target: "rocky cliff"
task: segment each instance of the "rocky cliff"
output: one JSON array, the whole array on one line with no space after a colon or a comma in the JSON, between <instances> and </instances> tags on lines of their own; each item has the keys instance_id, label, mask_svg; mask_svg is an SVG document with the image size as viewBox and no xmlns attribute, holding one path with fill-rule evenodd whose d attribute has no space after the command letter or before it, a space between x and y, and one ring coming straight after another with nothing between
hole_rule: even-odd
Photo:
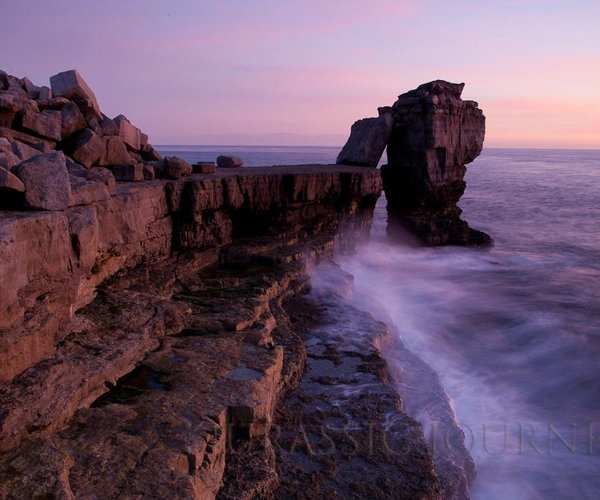
<instances>
[{"instance_id":1,"label":"rocky cliff","mask_svg":"<svg viewBox=\"0 0 600 500\"><path fill-rule=\"evenodd\" d=\"M338 163L368 166L376 166L386 146L388 163L381 168L388 213L388 232L392 235L406 229L426 245L489 245L493 241L487 234L470 228L460 217L461 211L457 204L465 189L465 165L473 161L482 151L485 132L485 117L475 101L462 101L461 96L464 85L437 80L420 86L416 89L402 94L392 106L379 108L379 118L360 120L354 124L348 141L338 158Z\"/></svg>"},{"instance_id":2,"label":"rocky cliff","mask_svg":"<svg viewBox=\"0 0 600 500\"><path fill-rule=\"evenodd\" d=\"M311 268L349 250L368 234L374 206L383 188L379 170L334 164L242 169L240 159L220 159L218 169L212 164L190 165L177 157L160 158L144 134L121 115L112 119L102 114L96 96L76 70L52 76L50 89L0 72L0 498L252 498L356 496L430 498L464 496L472 472L468 458L441 463L426 444L421 427L404 412L392 376L379 352L393 340L386 325L349 305L343 297L352 280L339 270L325 292L311 293ZM347 325L338 323L343 315L355 317L360 335L346 336ZM324 334L324 329L334 327L336 335Z\"/></svg>"}]
</instances>

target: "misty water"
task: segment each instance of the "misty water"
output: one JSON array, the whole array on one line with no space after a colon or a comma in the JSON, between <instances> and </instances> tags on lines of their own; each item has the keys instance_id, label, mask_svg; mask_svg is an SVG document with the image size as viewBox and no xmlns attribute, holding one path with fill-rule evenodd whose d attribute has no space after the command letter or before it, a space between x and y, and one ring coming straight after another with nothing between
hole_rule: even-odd
<instances>
[{"instance_id":1,"label":"misty water","mask_svg":"<svg viewBox=\"0 0 600 500\"><path fill-rule=\"evenodd\" d=\"M600 152L564 151L487 150L468 170L466 194L461 202L466 221L492 235L497 243L490 251L458 248L418 249L389 244L385 238L385 202L379 202L371 242L360 249L357 255L343 262L343 267L355 276L356 297L395 325L406 346L435 369L454 404L456 415L466 435L465 443L477 463L478 477L472 489L473 498L489 499L574 498L599 498L600 481Z\"/></svg>"},{"instance_id":2,"label":"misty water","mask_svg":"<svg viewBox=\"0 0 600 500\"><path fill-rule=\"evenodd\" d=\"M356 255L342 259L341 266L355 276L355 303L394 325L404 344L436 371L453 404L457 420L466 433L465 444L474 458L479 472L470 492L475 499L595 498L600 495L600 151L519 150L488 149L468 168L466 193L461 202L465 218L474 227L490 233L496 242L491 250L457 248L421 249L388 242L385 236L385 200L378 202L370 242L359 248ZM333 163L338 148L217 148L187 151L189 160L212 160L223 151L241 155L249 165L295 163Z\"/></svg>"}]
</instances>

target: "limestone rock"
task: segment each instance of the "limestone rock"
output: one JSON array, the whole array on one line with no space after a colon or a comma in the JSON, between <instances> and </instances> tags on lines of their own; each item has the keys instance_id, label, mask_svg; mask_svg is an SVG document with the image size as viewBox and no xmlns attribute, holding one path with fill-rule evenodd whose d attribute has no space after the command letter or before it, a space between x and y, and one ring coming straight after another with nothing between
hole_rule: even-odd
<instances>
[{"instance_id":1,"label":"limestone rock","mask_svg":"<svg viewBox=\"0 0 600 500\"><path fill-rule=\"evenodd\" d=\"M101 118L100 108L94 93L77 70L68 70L54 75L50 78L50 82L53 95L59 97L64 97L77 101L84 102L86 107L89 106L98 118Z\"/></svg>"},{"instance_id":2,"label":"limestone rock","mask_svg":"<svg viewBox=\"0 0 600 500\"><path fill-rule=\"evenodd\" d=\"M459 244L487 245L491 243L491 238L483 233L471 229L460 217L461 212L457 204L465 189L466 164L474 160L482 150L485 131L485 117L474 101L464 101L460 98L464 85L437 80L420 86L414 90L401 95L392 107L395 124L388 146L388 165L381 168L388 205L389 220L407 228L429 245Z\"/></svg>"},{"instance_id":3,"label":"limestone rock","mask_svg":"<svg viewBox=\"0 0 600 500\"><path fill-rule=\"evenodd\" d=\"M35 85L28 77L24 77L21 81L23 86L29 97L36 99L40 98L39 97L40 91L40 87Z\"/></svg>"},{"instance_id":4,"label":"limestone rock","mask_svg":"<svg viewBox=\"0 0 600 500\"><path fill-rule=\"evenodd\" d=\"M485 117L474 101L462 101L461 96L464 85L438 80L421 85L416 89L400 95L394 105L379 108L379 118L360 120L353 125L350 138L338 158L338 163L353 163L359 165L376 165L387 144L388 165L382 165L381 172L388 205L388 235L407 229L427 245L467 244L486 245L491 243L491 238L483 233L471 229L460 217L461 211L457 204L465 189L465 165L477 157L482 150L485 131Z\"/></svg>"},{"instance_id":5,"label":"limestone rock","mask_svg":"<svg viewBox=\"0 0 600 500\"><path fill-rule=\"evenodd\" d=\"M114 121L117 126L119 131L118 134L122 141L132 149L135 151L139 151L141 146L140 141L140 131L137 127L133 126L125 116L121 115L115 117Z\"/></svg>"},{"instance_id":6,"label":"limestone rock","mask_svg":"<svg viewBox=\"0 0 600 500\"><path fill-rule=\"evenodd\" d=\"M41 86L39 92L38 99L43 100L48 100L52 98L53 97L52 92L50 88L46 86Z\"/></svg>"},{"instance_id":7,"label":"limestone rock","mask_svg":"<svg viewBox=\"0 0 600 500\"><path fill-rule=\"evenodd\" d=\"M98 133L103 136L115 136L119 135L119 128L115 121L103 114L102 119L98 124L98 129L99 129Z\"/></svg>"},{"instance_id":8,"label":"limestone rock","mask_svg":"<svg viewBox=\"0 0 600 500\"><path fill-rule=\"evenodd\" d=\"M155 170L153 166L147 164L143 164L143 172L144 180L154 180L156 176Z\"/></svg>"},{"instance_id":9,"label":"limestone rock","mask_svg":"<svg viewBox=\"0 0 600 500\"><path fill-rule=\"evenodd\" d=\"M36 102L40 110L61 110L64 106L68 104L72 101L62 97L49 97L48 99L38 100Z\"/></svg>"},{"instance_id":10,"label":"limestone rock","mask_svg":"<svg viewBox=\"0 0 600 500\"><path fill-rule=\"evenodd\" d=\"M0 193L4 193L7 191L12 191L22 193L25 191L25 187L21 180L10 172L4 168L0 167Z\"/></svg>"},{"instance_id":11,"label":"limestone rock","mask_svg":"<svg viewBox=\"0 0 600 500\"><path fill-rule=\"evenodd\" d=\"M75 103L69 102L61 108L62 125L61 132L63 140L68 139L76 133L86 128L86 122L83 115Z\"/></svg>"},{"instance_id":12,"label":"limestone rock","mask_svg":"<svg viewBox=\"0 0 600 500\"><path fill-rule=\"evenodd\" d=\"M391 113L386 113L376 118L367 118L359 120L352 125L350 137L337 158L336 164L343 164L372 167L376 167L387 145L392 130L393 120Z\"/></svg>"},{"instance_id":13,"label":"limestone rock","mask_svg":"<svg viewBox=\"0 0 600 500\"><path fill-rule=\"evenodd\" d=\"M86 177L69 174L69 180L71 188L71 197L69 202L69 206L88 205L106 200L110 198L110 194L107 187L104 183L94 180L90 180Z\"/></svg>"},{"instance_id":14,"label":"limestone rock","mask_svg":"<svg viewBox=\"0 0 600 500\"><path fill-rule=\"evenodd\" d=\"M68 171L70 176L75 176L80 177L89 181L103 183L111 197L116 191L116 182L114 176L111 171L105 168L101 167L86 168L78 164L67 158L66 161Z\"/></svg>"},{"instance_id":15,"label":"limestone rock","mask_svg":"<svg viewBox=\"0 0 600 500\"><path fill-rule=\"evenodd\" d=\"M144 161L155 161L161 159L161 155L154 149L152 145L148 144L142 144L140 150L140 155Z\"/></svg>"},{"instance_id":16,"label":"limestone rock","mask_svg":"<svg viewBox=\"0 0 600 500\"><path fill-rule=\"evenodd\" d=\"M90 129L85 129L75 137L75 139L70 149L72 158L78 163L88 168L96 164L105 156L106 152L105 145L101 138Z\"/></svg>"},{"instance_id":17,"label":"limestone rock","mask_svg":"<svg viewBox=\"0 0 600 500\"><path fill-rule=\"evenodd\" d=\"M125 145L119 137L115 136L107 136L102 139L105 146L105 153L100 162L101 165L123 165L131 163L129 154Z\"/></svg>"},{"instance_id":18,"label":"limestone rock","mask_svg":"<svg viewBox=\"0 0 600 500\"><path fill-rule=\"evenodd\" d=\"M71 193L68 171L66 166L64 154L60 152L53 152L34 157L14 167L13 172L23 183L25 187L25 203L28 208L44 210L64 210L69 204Z\"/></svg>"},{"instance_id":19,"label":"limestone rock","mask_svg":"<svg viewBox=\"0 0 600 500\"><path fill-rule=\"evenodd\" d=\"M164 158L164 166L161 173L164 178L171 179L178 179L192 174L193 170L190 164L184 160L180 158L173 156L168 156Z\"/></svg>"},{"instance_id":20,"label":"limestone rock","mask_svg":"<svg viewBox=\"0 0 600 500\"><path fill-rule=\"evenodd\" d=\"M11 127L13 123L15 116L16 112L20 110L20 107L14 96L10 95L11 94L0 93L0 127Z\"/></svg>"},{"instance_id":21,"label":"limestone rock","mask_svg":"<svg viewBox=\"0 0 600 500\"><path fill-rule=\"evenodd\" d=\"M215 163L211 162L197 162L192 166L193 170L193 173L204 174L212 174L216 172L216 167Z\"/></svg>"},{"instance_id":22,"label":"limestone rock","mask_svg":"<svg viewBox=\"0 0 600 500\"><path fill-rule=\"evenodd\" d=\"M11 142L7 139L3 137L0 137L0 152L12 152L12 147Z\"/></svg>"},{"instance_id":23,"label":"limestone rock","mask_svg":"<svg viewBox=\"0 0 600 500\"><path fill-rule=\"evenodd\" d=\"M20 163L20 159L13 153L9 151L0 151L0 166L10 172L14 166Z\"/></svg>"},{"instance_id":24,"label":"limestone rock","mask_svg":"<svg viewBox=\"0 0 600 500\"><path fill-rule=\"evenodd\" d=\"M57 111L46 110L39 113L37 113L26 111L22 114L21 121L22 128L30 132L32 132L42 137L56 141L60 141L62 137L61 131L62 121L61 113Z\"/></svg>"},{"instance_id":25,"label":"limestone rock","mask_svg":"<svg viewBox=\"0 0 600 500\"><path fill-rule=\"evenodd\" d=\"M31 135L23 132L0 126L0 137L6 138L12 142L15 141L20 141L44 153L52 151L57 146L55 142Z\"/></svg>"},{"instance_id":26,"label":"limestone rock","mask_svg":"<svg viewBox=\"0 0 600 500\"><path fill-rule=\"evenodd\" d=\"M142 164L123 164L119 165L115 165L113 168L113 174L116 180L122 182L138 182L144 180L144 170Z\"/></svg>"},{"instance_id":27,"label":"limestone rock","mask_svg":"<svg viewBox=\"0 0 600 500\"><path fill-rule=\"evenodd\" d=\"M17 140L12 142L12 147L13 153L21 160L19 161L24 161L29 159L42 153L41 151Z\"/></svg>"},{"instance_id":28,"label":"limestone rock","mask_svg":"<svg viewBox=\"0 0 600 500\"><path fill-rule=\"evenodd\" d=\"M233 168L242 167L243 163L242 159L236 156L230 155L221 155L217 157L217 166L220 168Z\"/></svg>"}]
</instances>

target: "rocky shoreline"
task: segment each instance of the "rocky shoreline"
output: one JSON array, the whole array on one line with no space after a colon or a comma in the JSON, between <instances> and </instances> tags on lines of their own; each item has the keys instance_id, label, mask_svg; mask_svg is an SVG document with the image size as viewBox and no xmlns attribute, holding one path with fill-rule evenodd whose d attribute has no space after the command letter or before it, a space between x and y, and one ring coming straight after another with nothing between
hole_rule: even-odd
<instances>
[{"instance_id":1,"label":"rocky shoreline","mask_svg":"<svg viewBox=\"0 0 600 500\"><path fill-rule=\"evenodd\" d=\"M69 498L92 497L205 498L360 497L465 498L474 472L460 433L448 410L441 411L458 442L454 452L443 456L428 445L420 425L406 411L396 388L404 376L391 370L380 351L394 349L403 356L388 327L349 303L346 294L352 287L350 278L334 266L335 258L368 237L374 206L386 184L377 169L346 165L314 165L241 168L241 159L220 157L216 164L191 165L176 157L161 158L143 133L121 115L112 119L102 114L94 93L75 70L52 76L50 89L0 72L0 385L0 498ZM311 270L318 264L330 265L332 282L316 287Z\"/></svg>"}]
</instances>

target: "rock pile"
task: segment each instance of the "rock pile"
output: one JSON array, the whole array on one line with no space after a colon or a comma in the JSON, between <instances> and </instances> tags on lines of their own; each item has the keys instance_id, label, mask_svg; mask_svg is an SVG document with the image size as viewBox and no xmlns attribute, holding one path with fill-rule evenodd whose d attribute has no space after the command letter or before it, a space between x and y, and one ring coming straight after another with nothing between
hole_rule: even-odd
<instances>
[{"instance_id":1,"label":"rock pile","mask_svg":"<svg viewBox=\"0 0 600 500\"><path fill-rule=\"evenodd\" d=\"M148 141L148 136L130 122L123 114L112 119L102 113L94 93L77 70L68 70L50 77L50 86L36 86L27 78L19 79L0 70L0 207L13 209L62 210L68 207L100 200L109 195L115 181L143 181L159 177L175 179L192 174L192 167L183 160L173 157L163 159Z\"/></svg>"},{"instance_id":2,"label":"rock pile","mask_svg":"<svg viewBox=\"0 0 600 500\"><path fill-rule=\"evenodd\" d=\"M460 217L461 211L457 204L466 187L464 179L467 164L474 160L482 150L485 132L485 117L475 101L462 101L461 96L464 85L438 80L421 85L416 89L402 94L392 106L379 108L379 117L360 120L353 125L350 137L339 156L337 163L376 167L386 146L388 162L381 170L388 211L388 233L395 234L399 228L407 229L427 245L489 245L492 241L488 234L470 228Z\"/></svg>"}]
</instances>

